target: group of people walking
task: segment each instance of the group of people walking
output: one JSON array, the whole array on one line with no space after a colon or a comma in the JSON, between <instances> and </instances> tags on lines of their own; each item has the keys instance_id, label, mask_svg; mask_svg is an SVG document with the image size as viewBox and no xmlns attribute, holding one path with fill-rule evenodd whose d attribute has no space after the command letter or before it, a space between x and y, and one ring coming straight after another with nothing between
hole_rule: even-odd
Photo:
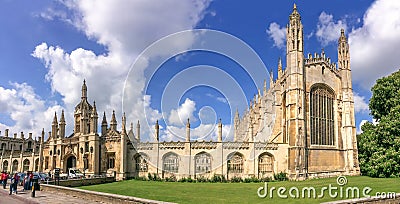
<instances>
[{"instance_id":1,"label":"group of people walking","mask_svg":"<svg viewBox=\"0 0 400 204\"><path fill-rule=\"evenodd\" d=\"M17 189L18 185L19 184L23 185L23 191L26 190L30 190L32 186L33 177L33 173L32 172L28 172L22 182L20 182L20 177L18 173L14 173L14 175L10 177L10 175L5 172L2 172L0 177L3 188L4 189L6 189L7 181L9 179L11 179L10 188L10 193L9 191L10 196L13 192L16 194L18 193Z\"/></svg>"}]
</instances>

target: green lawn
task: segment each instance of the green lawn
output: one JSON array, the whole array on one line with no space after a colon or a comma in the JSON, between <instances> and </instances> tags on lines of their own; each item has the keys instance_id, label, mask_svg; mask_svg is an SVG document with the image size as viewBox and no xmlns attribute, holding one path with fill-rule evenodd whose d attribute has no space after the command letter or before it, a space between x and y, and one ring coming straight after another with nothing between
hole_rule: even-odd
<instances>
[{"instance_id":1,"label":"green lawn","mask_svg":"<svg viewBox=\"0 0 400 204\"><path fill-rule=\"evenodd\" d=\"M290 198L289 192L289 188L296 187L300 190L300 196L303 187L315 187L317 196L321 194L321 187L329 187L329 183L334 187L340 187L337 183L335 178L315 179L304 181L268 182L269 191L273 186L277 189L280 187L286 187L284 194L289 196L287 199L277 197L277 190L274 191L273 198L269 198L269 193L266 198L259 198L257 195L257 189L265 184L263 183L191 183L169 182L141 181L131 180L98 185L79 187L83 189L111 193L157 200L181 203L264 203L268 202L281 203L318 203L328 201L344 199L347 187L359 187L361 196L364 187L369 187L373 189L368 195L375 195L376 192L400 192L400 178L373 178L361 176L355 177L347 177L348 181L343 187L343 198L331 198L328 191L324 191L324 198L315 198L310 199L304 198Z\"/></svg>"}]
</instances>

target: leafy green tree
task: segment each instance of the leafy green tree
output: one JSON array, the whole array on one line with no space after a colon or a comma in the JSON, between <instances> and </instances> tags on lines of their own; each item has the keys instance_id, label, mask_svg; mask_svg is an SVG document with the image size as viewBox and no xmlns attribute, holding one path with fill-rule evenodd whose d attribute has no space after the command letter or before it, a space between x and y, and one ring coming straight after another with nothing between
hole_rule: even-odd
<instances>
[{"instance_id":1,"label":"leafy green tree","mask_svg":"<svg viewBox=\"0 0 400 204\"><path fill-rule=\"evenodd\" d=\"M376 84L371 89L373 94L370 100L369 108L373 117L378 121L380 120L382 116L388 115L392 108L400 105L400 70L391 75L377 80Z\"/></svg>"},{"instance_id":2,"label":"leafy green tree","mask_svg":"<svg viewBox=\"0 0 400 204\"><path fill-rule=\"evenodd\" d=\"M360 164L361 172L365 175L373 177L400 177L400 71L399 71L389 76L379 79L372 89L373 96L370 101L369 107L373 116L378 122L376 125L368 122L362 126L362 133L358 137L359 160Z\"/></svg>"}]
</instances>

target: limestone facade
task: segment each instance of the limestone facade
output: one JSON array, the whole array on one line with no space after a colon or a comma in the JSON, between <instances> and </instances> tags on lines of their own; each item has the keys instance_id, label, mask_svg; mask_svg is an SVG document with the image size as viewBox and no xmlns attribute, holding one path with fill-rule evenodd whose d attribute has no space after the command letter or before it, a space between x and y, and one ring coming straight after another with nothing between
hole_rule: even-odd
<instances>
[{"instance_id":1,"label":"limestone facade","mask_svg":"<svg viewBox=\"0 0 400 204\"><path fill-rule=\"evenodd\" d=\"M44 130L38 140L33 140L30 134L29 139L8 137L8 133L0 139L0 144L6 143L4 149L2 145L1 166L2 170L24 171L27 165L13 168L11 164L16 160L20 166L28 159L30 170L47 172L55 168L67 169L73 167L84 170L86 174L101 174L114 171L118 179L123 179L136 176L146 176L151 173L163 178L173 176L178 177L209 177L220 174L228 179L235 177L271 177L274 173L285 172L292 179L304 179L310 177L322 177L342 174L351 175L359 175L354 107L354 100L352 88L349 48L343 29L338 40L338 63L333 63L324 53L304 56L303 24L296 7L294 7L287 26L286 68L282 67L282 61L278 61L278 72L275 80L271 75L269 89L265 83L263 90L258 91L247 110L241 116L236 112L234 120L234 141L223 141L221 121L218 125L218 141L195 141L190 139L190 121L187 122L186 141L168 142L159 141L159 127L157 122L154 128L154 142L140 142L140 123L127 129L125 115L122 116L122 129L117 131L117 120L113 111L109 125L104 112L101 124L101 134L98 133L98 115L95 103L89 104L87 97L87 88L84 80L81 100L75 108L74 119L74 132L68 136L64 134L66 122L63 111L59 122L56 113L46 142L44 139Z\"/></svg>"}]
</instances>

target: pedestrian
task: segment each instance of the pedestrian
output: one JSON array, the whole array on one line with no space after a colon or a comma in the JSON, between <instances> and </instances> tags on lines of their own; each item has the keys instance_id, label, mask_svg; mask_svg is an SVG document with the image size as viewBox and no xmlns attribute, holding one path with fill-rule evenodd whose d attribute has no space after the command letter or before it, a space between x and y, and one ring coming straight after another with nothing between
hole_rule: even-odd
<instances>
[{"instance_id":1,"label":"pedestrian","mask_svg":"<svg viewBox=\"0 0 400 204\"><path fill-rule=\"evenodd\" d=\"M32 190L33 182L33 174L34 173L30 172L29 179L29 190Z\"/></svg>"},{"instance_id":2,"label":"pedestrian","mask_svg":"<svg viewBox=\"0 0 400 204\"><path fill-rule=\"evenodd\" d=\"M8 177L7 173L3 171L1 175L2 185L3 183L3 189L6 189L6 186Z\"/></svg>"},{"instance_id":3,"label":"pedestrian","mask_svg":"<svg viewBox=\"0 0 400 204\"><path fill-rule=\"evenodd\" d=\"M27 173L24 179L24 190L29 190L29 187L30 183L29 182L30 172L27 172Z\"/></svg>"},{"instance_id":4,"label":"pedestrian","mask_svg":"<svg viewBox=\"0 0 400 204\"><path fill-rule=\"evenodd\" d=\"M13 177L11 179L10 189L10 193L9 194L11 195L13 191L16 195L17 194L17 190L19 178L19 176L16 172Z\"/></svg>"}]
</instances>

